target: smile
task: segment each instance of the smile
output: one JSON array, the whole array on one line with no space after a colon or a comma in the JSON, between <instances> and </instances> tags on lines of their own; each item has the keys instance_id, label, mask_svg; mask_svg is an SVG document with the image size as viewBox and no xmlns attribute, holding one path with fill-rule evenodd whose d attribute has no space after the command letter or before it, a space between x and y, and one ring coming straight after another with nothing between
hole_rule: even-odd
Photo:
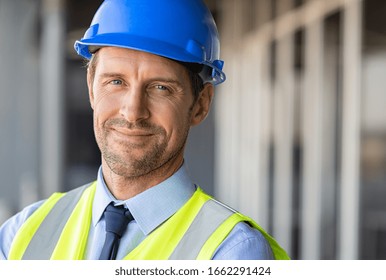
<instances>
[{"instance_id":1,"label":"smile","mask_svg":"<svg viewBox=\"0 0 386 280\"><path fill-rule=\"evenodd\" d=\"M112 131L118 134L120 134L124 136L131 137L147 137L152 135L154 134L148 131L142 130L137 130L122 128L113 128Z\"/></svg>"},{"instance_id":2,"label":"smile","mask_svg":"<svg viewBox=\"0 0 386 280\"><path fill-rule=\"evenodd\" d=\"M147 131L141 130L132 130L124 128L115 128L111 130L113 138L119 143L125 143L133 145L141 145L141 146L146 143L147 143L151 136L155 135Z\"/></svg>"}]
</instances>

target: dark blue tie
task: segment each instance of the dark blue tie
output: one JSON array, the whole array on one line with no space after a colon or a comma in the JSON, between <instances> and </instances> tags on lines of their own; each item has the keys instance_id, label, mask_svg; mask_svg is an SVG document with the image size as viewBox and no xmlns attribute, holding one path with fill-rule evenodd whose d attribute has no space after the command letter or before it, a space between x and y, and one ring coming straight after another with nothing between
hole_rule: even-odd
<instances>
[{"instance_id":1,"label":"dark blue tie","mask_svg":"<svg viewBox=\"0 0 386 280\"><path fill-rule=\"evenodd\" d=\"M106 237L104 245L99 259L102 260L112 260L116 259L119 243L121 237L126 229L128 224L133 218L130 212L122 206L114 206L111 202L106 208L104 214L106 225Z\"/></svg>"}]
</instances>

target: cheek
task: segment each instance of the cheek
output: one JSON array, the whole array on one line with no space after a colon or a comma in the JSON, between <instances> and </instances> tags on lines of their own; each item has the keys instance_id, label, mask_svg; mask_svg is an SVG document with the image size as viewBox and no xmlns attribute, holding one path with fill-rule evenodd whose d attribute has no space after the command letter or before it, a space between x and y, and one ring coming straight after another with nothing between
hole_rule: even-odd
<instances>
[{"instance_id":1,"label":"cheek","mask_svg":"<svg viewBox=\"0 0 386 280\"><path fill-rule=\"evenodd\" d=\"M113 101L113 96L109 91L99 87L95 86L93 89L94 94L93 101L93 107L95 108L99 106L104 106L105 103L112 103ZM113 104L109 104L110 107Z\"/></svg>"},{"instance_id":2,"label":"cheek","mask_svg":"<svg viewBox=\"0 0 386 280\"><path fill-rule=\"evenodd\" d=\"M112 117L116 115L119 110L119 100L118 100L111 95L109 95L106 93L98 93L95 98L95 101L93 105L94 123L98 124L98 123L106 121L107 119Z\"/></svg>"},{"instance_id":3,"label":"cheek","mask_svg":"<svg viewBox=\"0 0 386 280\"><path fill-rule=\"evenodd\" d=\"M183 136L190 127L190 115L189 108L183 104L179 104L179 106L163 106L159 104L155 112L153 110L154 121L156 122L164 128L168 136L167 136L169 140L174 142Z\"/></svg>"}]
</instances>

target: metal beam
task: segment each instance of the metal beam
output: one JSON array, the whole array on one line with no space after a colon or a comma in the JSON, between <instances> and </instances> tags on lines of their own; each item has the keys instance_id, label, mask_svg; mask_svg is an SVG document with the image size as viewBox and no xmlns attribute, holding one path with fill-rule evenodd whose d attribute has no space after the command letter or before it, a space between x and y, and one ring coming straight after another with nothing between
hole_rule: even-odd
<instances>
[{"instance_id":1,"label":"metal beam","mask_svg":"<svg viewBox=\"0 0 386 280\"><path fill-rule=\"evenodd\" d=\"M304 146L302 191L301 204L301 245L301 259L318 259L321 257L322 199L322 186L321 182L322 170L322 146L321 142L322 136L322 102L323 86L322 82L323 66L323 44L324 40L323 35L324 31L322 19L307 25L305 28L305 35L306 39L305 46L305 85L303 95L303 132Z\"/></svg>"},{"instance_id":2,"label":"metal beam","mask_svg":"<svg viewBox=\"0 0 386 280\"><path fill-rule=\"evenodd\" d=\"M340 197L338 225L339 229L339 248L338 255L339 259L358 259L359 255L359 231L360 195L359 170L360 153L360 117L361 83L361 45L362 23L362 0L356 0L354 1L347 1L343 14L344 19L343 24L343 107L342 144L341 187Z\"/></svg>"},{"instance_id":3,"label":"metal beam","mask_svg":"<svg viewBox=\"0 0 386 280\"><path fill-rule=\"evenodd\" d=\"M294 39L293 34L280 39L277 43L276 78L274 88L275 91L274 96L274 133L275 153L274 168L275 172L274 177L274 188L273 192L274 198L273 227L273 233L275 237L284 248L291 254L293 210L293 200L292 169L293 159L292 157L294 133L294 101L295 79L293 63L294 45Z\"/></svg>"},{"instance_id":4,"label":"metal beam","mask_svg":"<svg viewBox=\"0 0 386 280\"><path fill-rule=\"evenodd\" d=\"M41 58L41 123L42 127L41 142L41 160L42 194L45 198L54 192L62 189L63 142L63 132L64 128L63 119L63 99L65 38L63 6L64 0L44 0L42 3L42 19Z\"/></svg>"}]
</instances>

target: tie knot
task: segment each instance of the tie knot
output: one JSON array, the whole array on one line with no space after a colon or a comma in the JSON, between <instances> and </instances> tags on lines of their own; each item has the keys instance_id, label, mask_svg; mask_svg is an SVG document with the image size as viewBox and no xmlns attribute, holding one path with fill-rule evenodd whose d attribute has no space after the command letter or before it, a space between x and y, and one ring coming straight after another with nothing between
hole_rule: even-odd
<instances>
[{"instance_id":1,"label":"tie knot","mask_svg":"<svg viewBox=\"0 0 386 280\"><path fill-rule=\"evenodd\" d=\"M127 225L133 218L130 212L122 206L114 206L113 204L109 204L106 208L104 213L105 217L106 227L106 232L111 232L115 234L120 238L123 234L127 226Z\"/></svg>"}]
</instances>

